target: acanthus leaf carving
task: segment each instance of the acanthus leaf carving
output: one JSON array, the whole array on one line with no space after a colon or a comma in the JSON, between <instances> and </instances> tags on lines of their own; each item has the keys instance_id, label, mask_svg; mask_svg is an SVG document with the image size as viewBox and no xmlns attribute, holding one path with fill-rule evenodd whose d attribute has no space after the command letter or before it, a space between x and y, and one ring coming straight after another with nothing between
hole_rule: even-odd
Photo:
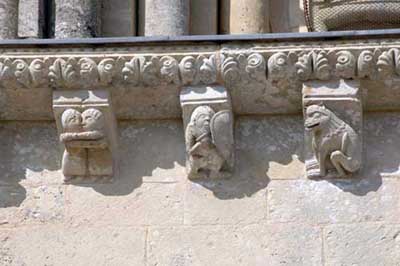
<instances>
[{"instance_id":1,"label":"acanthus leaf carving","mask_svg":"<svg viewBox=\"0 0 400 266\"><path fill-rule=\"evenodd\" d=\"M378 58L377 59L378 55L377 51L366 50L361 52L358 58L357 66L358 72L358 77L361 78L375 78L376 74L376 65Z\"/></svg>"},{"instance_id":2,"label":"acanthus leaf carving","mask_svg":"<svg viewBox=\"0 0 400 266\"><path fill-rule=\"evenodd\" d=\"M296 69L296 73L298 78L303 81L310 79L312 75L313 70L312 63L313 63L312 58L313 60L312 52L309 52L299 56L298 60L295 65Z\"/></svg>"},{"instance_id":3,"label":"acanthus leaf carving","mask_svg":"<svg viewBox=\"0 0 400 266\"><path fill-rule=\"evenodd\" d=\"M336 53L336 66L335 64L336 71L336 75L341 78L348 79L354 78L355 77L356 69L356 59L354 55L349 51L340 51Z\"/></svg>"},{"instance_id":4,"label":"acanthus leaf carving","mask_svg":"<svg viewBox=\"0 0 400 266\"><path fill-rule=\"evenodd\" d=\"M51 83L55 86L58 87L64 87L68 88L76 86L78 78L77 63L75 58L68 58L67 61L61 58L57 58L54 62L52 66L50 66L48 75Z\"/></svg>"},{"instance_id":5,"label":"acanthus leaf carving","mask_svg":"<svg viewBox=\"0 0 400 266\"><path fill-rule=\"evenodd\" d=\"M117 61L111 58L108 58L101 60L97 67L99 75L100 84L103 85L111 84L115 75L116 75L117 67Z\"/></svg>"},{"instance_id":6,"label":"acanthus leaf carving","mask_svg":"<svg viewBox=\"0 0 400 266\"><path fill-rule=\"evenodd\" d=\"M21 59L17 59L13 61L12 65L17 82L23 85L24 87L29 88L31 83L31 78L30 73L29 66L26 61L25 61Z\"/></svg>"},{"instance_id":7,"label":"acanthus leaf carving","mask_svg":"<svg viewBox=\"0 0 400 266\"><path fill-rule=\"evenodd\" d=\"M240 64L239 62L243 60L244 56L245 55L239 55L237 61L233 56L229 56L225 58L224 58L221 69L222 71L222 75L223 79L227 85L227 86L231 86L235 84L236 83L240 82L241 78L241 69Z\"/></svg>"},{"instance_id":8,"label":"acanthus leaf carving","mask_svg":"<svg viewBox=\"0 0 400 266\"><path fill-rule=\"evenodd\" d=\"M155 86L159 84L160 83L160 79L159 75L160 71L160 61L158 57L154 56L153 55L150 59L143 61L139 61L143 64L140 65L141 75L142 82L146 85L151 86Z\"/></svg>"},{"instance_id":9,"label":"acanthus leaf carving","mask_svg":"<svg viewBox=\"0 0 400 266\"><path fill-rule=\"evenodd\" d=\"M281 52L279 52L274 54L269 58L268 63L268 78L272 80L272 81L276 81L284 78L293 75L295 71L295 63L297 60L297 56L296 54L292 52L287 53Z\"/></svg>"},{"instance_id":10,"label":"acanthus leaf carving","mask_svg":"<svg viewBox=\"0 0 400 266\"><path fill-rule=\"evenodd\" d=\"M78 61L80 78L81 84L86 87L92 86L93 84L97 84L99 80L99 75L96 62L93 59L84 57L86 58L82 58Z\"/></svg>"},{"instance_id":11,"label":"acanthus leaf carving","mask_svg":"<svg viewBox=\"0 0 400 266\"><path fill-rule=\"evenodd\" d=\"M142 63L141 62L145 60L143 57L133 57L130 61L125 63L123 68L122 71L123 81L133 85L138 85L140 81L140 67Z\"/></svg>"},{"instance_id":12,"label":"acanthus leaf carving","mask_svg":"<svg viewBox=\"0 0 400 266\"><path fill-rule=\"evenodd\" d=\"M15 86L14 81L15 78L12 69L12 61L8 58L4 58L4 59L0 61L0 77L1 83L3 86L4 87L11 87Z\"/></svg>"},{"instance_id":13,"label":"acanthus leaf carving","mask_svg":"<svg viewBox=\"0 0 400 266\"><path fill-rule=\"evenodd\" d=\"M160 60L161 67L160 72L161 79L163 83L179 85L181 83L179 73L179 66L178 62L174 57L170 56L163 56Z\"/></svg>"},{"instance_id":14,"label":"acanthus leaf carving","mask_svg":"<svg viewBox=\"0 0 400 266\"><path fill-rule=\"evenodd\" d=\"M245 68L246 72L251 80L253 80L257 82L263 83L265 82L267 77L266 76L267 66L264 56L258 53L251 53L247 58L247 64Z\"/></svg>"},{"instance_id":15,"label":"acanthus leaf carving","mask_svg":"<svg viewBox=\"0 0 400 266\"><path fill-rule=\"evenodd\" d=\"M37 58L32 61L29 66L29 69L32 81L32 85L35 87L49 83L48 82L48 71L50 60L49 58L39 59Z\"/></svg>"},{"instance_id":16,"label":"acanthus leaf carving","mask_svg":"<svg viewBox=\"0 0 400 266\"><path fill-rule=\"evenodd\" d=\"M180 75L183 85L188 85L195 82L197 70L197 60L192 56L184 56L186 57L182 58L179 64Z\"/></svg>"},{"instance_id":17,"label":"acanthus leaf carving","mask_svg":"<svg viewBox=\"0 0 400 266\"><path fill-rule=\"evenodd\" d=\"M393 50L383 51L377 50L378 54L379 52L380 54L378 58L377 65L378 75L382 78L386 79L392 77L395 71L394 58Z\"/></svg>"},{"instance_id":18,"label":"acanthus leaf carving","mask_svg":"<svg viewBox=\"0 0 400 266\"><path fill-rule=\"evenodd\" d=\"M313 69L315 78L321 80L329 80L331 77L331 67L329 63L329 55L326 51L322 50L323 51L315 52L313 54Z\"/></svg>"},{"instance_id":19,"label":"acanthus leaf carving","mask_svg":"<svg viewBox=\"0 0 400 266\"><path fill-rule=\"evenodd\" d=\"M197 59L199 68L198 71L199 81L204 84L209 85L215 83L217 80L217 71L216 60L215 55L211 55L208 59L206 56L200 55Z\"/></svg>"}]
</instances>

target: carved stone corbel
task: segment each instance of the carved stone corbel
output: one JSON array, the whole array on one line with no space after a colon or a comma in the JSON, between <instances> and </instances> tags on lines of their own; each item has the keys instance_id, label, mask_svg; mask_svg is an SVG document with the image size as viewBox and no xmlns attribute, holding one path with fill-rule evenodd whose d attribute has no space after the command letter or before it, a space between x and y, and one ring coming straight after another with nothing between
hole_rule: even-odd
<instances>
[{"instance_id":1,"label":"carved stone corbel","mask_svg":"<svg viewBox=\"0 0 400 266\"><path fill-rule=\"evenodd\" d=\"M303 84L303 99L304 115L305 137L305 159L307 178L345 178L350 176L361 168L362 158L362 122L363 118L362 109L362 105L359 81L339 80L341 81L320 81L308 82Z\"/></svg>"},{"instance_id":2,"label":"carved stone corbel","mask_svg":"<svg viewBox=\"0 0 400 266\"><path fill-rule=\"evenodd\" d=\"M230 97L226 89L221 86L196 86L192 87L186 87L181 91L180 100L182 106L186 148L186 163L189 179L207 178L225 178L230 176L233 170L234 164L234 121Z\"/></svg>"},{"instance_id":3,"label":"carved stone corbel","mask_svg":"<svg viewBox=\"0 0 400 266\"><path fill-rule=\"evenodd\" d=\"M60 140L63 144L65 148L62 161L62 170L66 181L94 178L109 179L116 175L117 169L117 127L115 117L112 109L109 92L102 90L81 90L77 91L55 91L53 94L53 110L55 117Z\"/></svg>"}]
</instances>

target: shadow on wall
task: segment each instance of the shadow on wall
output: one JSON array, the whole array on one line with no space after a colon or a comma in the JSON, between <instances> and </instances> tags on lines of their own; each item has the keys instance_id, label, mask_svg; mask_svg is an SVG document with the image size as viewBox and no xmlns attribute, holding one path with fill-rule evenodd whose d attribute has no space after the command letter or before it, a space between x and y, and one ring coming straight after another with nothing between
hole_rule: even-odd
<instances>
[{"instance_id":1,"label":"shadow on wall","mask_svg":"<svg viewBox=\"0 0 400 266\"><path fill-rule=\"evenodd\" d=\"M96 191L104 195L122 196L130 194L135 189L141 186L143 182L150 182L167 183L178 182L185 179L184 167L185 163L185 148L183 131L181 121L150 121L152 122L141 121L133 122L119 123L120 174L115 179L113 183L99 184L80 184L80 186L91 187Z\"/></svg>"},{"instance_id":2,"label":"shadow on wall","mask_svg":"<svg viewBox=\"0 0 400 266\"><path fill-rule=\"evenodd\" d=\"M22 181L27 183L36 184L44 182L42 179L43 175L40 174L43 170L56 171L60 168L61 150L59 147L55 126L51 123L30 123L1 123L0 128L1 135L0 142L1 151L0 164L0 208L15 207L19 207L26 197L26 190L21 184ZM50 179L46 181L52 182ZM31 174L26 174L31 171Z\"/></svg>"},{"instance_id":3,"label":"shadow on wall","mask_svg":"<svg viewBox=\"0 0 400 266\"><path fill-rule=\"evenodd\" d=\"M181 121L141 121L119 123L120 134L121 172L114 182L109 184L73 184L77 186L91 187L97 192L107 196L121 196L129 194L144 183L166 183L193 182L211 191L219 199L224 200L250 197L268 186L270 180L304 179L303 137L303 121L301 116L273 116L261 118L241 117L236 118L236 169L232 178L225 180L207 180L187 181L185 170L185 151L184 136ZM62 148L58 141L55 125L51 123L4 123L0 125L0 145L1 149L0 208L20 206L26 197L26 189L20 184L41 183L61 183L60 166ZM382 183L382 176L400 176L399 166L400 134L400 113L377 113L366 114L364 126L364 168L354 179L342 180L323 180L318 182L329 182L345 192L360 196L379 189Z\"/></svg>"}]
</instances>

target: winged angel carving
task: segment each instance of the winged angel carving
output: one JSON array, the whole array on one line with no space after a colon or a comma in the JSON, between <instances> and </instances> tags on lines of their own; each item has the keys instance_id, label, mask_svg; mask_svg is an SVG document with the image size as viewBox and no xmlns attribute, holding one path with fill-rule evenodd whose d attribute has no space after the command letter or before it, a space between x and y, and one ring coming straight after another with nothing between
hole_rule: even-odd
<instances>
[{"instance_id":1,"label":"winged angel carving","mask_svg":"<svg viewBox=\"0 0 400 266\"><path fill-rule=\"evenodd\" d=\"M228 177L233 167L233 117L230 110L223 110L216 113L211 107L204 105L196 108L193 112L185 132L186 146L188 158L188 166L189 178L193 179L205 177L209 178Z\"/></svg>"}]
</instances>

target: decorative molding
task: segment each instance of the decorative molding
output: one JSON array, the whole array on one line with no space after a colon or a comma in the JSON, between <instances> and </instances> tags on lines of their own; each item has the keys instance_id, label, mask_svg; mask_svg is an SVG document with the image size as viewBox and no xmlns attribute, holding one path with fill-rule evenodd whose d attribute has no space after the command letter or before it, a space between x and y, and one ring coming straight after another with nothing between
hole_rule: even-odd
<instances>
[{"instance_id":1,"label":"decorative molding","mask_svg":"<svg viewBox=\"0 0 400 266\"><path fill-rule=\"evenodd\" d=\"M194 87L185 87L182 91L180 97L183 114L187 161L187 170L189 179L208 178L222 178L229 177L233 171L234 163L234 144L233 113L229 95L224 87L218 86L198 86Z\"/></svg>"},{"instance_id":2,"label":"decorative molding","mask_svg":"<svg viewBox=\"0 0 400 266\"><path fill-rule=\"evenodd\" d=\"M62 169L66 182L86 180L93 178L104 178L108 179L114 176L117 171L117 141L116 122L110 101L110 97L107 91L98 90L94 91L86 90L80 90L76 91L56 91L53 95L53 110L55 115L60 141L65 146L62 162ZM91 73L93 64L89 61L81 61L82 64L87 64L87 73Z\"/></svg>"},{"instance_id":3,"label":"decorative molding","mask_svg":"<svg viewBox=\"0 0 400 266\"><path fill-rule=\"evenodd\" d=\"M0 59L0 84L4 87L19 87L30 88L48 86L58 89L103 87L115 85L145 86L152 87L170 84L180 86L223 84L228 87L238 83L261 83L279 81L289 77L299 81L341 79L369 79L373 80L393 78L400 75L400 48L379 47L342 49L338 47L333 48L293 49L273 52L260 49L238 50L225 48L218 52L187 55L183 54L117 55L110 53L105 57L94 54L63 56L8 56L4 55Z\"/></svg>"}]
</instances>

